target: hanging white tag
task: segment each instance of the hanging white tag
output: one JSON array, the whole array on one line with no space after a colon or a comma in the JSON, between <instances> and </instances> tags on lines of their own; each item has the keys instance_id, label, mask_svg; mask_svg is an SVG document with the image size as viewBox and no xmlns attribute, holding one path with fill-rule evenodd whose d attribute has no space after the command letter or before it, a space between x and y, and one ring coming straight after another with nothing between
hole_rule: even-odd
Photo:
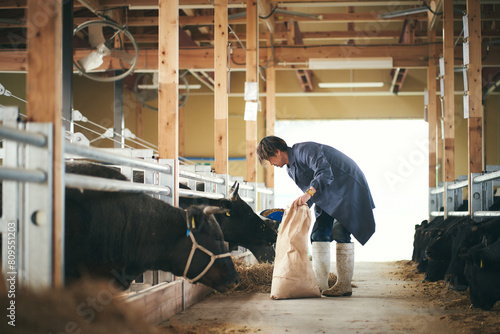
<instances>
[{"instance_id":1,"label":"hanging white tag","mask_svg":"<svg viewBox=\"0 0 500 334\"><path fill-rule=\"evenodd\" d=\"M464 65L468 65L469 63L469 42L465 42L464 44L463 42L463 63Z\"/></svg>"},{"instance_id":2,"label":"hanging white tag","mask_svg":"<svg viewBox=\"0 0 500 334\"><path fill-rule=\"evenodd\" d=\"M444 58L442 57L440 58L439 59L439 67L440 77L443 77L445 74L445 65Z\"/></svg>"},{"instance_id":3,"label":"hanging white tag","mask_svg":"<svg viewBox=\"0 0 500 334\"><path fill-rule=\"evenodd\" d=\"M258 99L258 83L256 82L245 82L244 100L247 101L257 101Z\"/></svg>"},{"instance_id":4,"label":"hanging white tag","mask_svg":"<svg viewBox=\"0 0 500 334\"><path fill-rule=\"evenodd\" d=\"M469 117L469 95L467 94L466 93L463 97L463 105L464 119L468 119Z\"/></svg>"},{"instance_id":5,"label":"hanging white tag","mask_svg":"<svg viewBox=\"0 0 500 334\"><path fill-rule=\"evenodd\" d=\"M464 67L463 70L463 80L464 88L464 92L467 92L468 90L468 82L467 71L467 67Z\"/></svg>"},{"instance_id":6,"label":"hanging white tag","mask_svg":"<svg viewBox=\"0 0 500 334\"><path fill-rule=\"evenodd\" d=\"M469 37L469 33L468 18L468 14L467 14L463 16L463 25L464 35L464 39L467 39Z\"/></svg>"},{"instance_id":7,"label":"hanging white tag","mask_svg":"<svg viewBox=\"0 0 500 334\"><path fill-rule=\"evenodd\" d=\"M254 102L248 101L245 103L245 107L244 120L247 121L255 121L257 120L258 102Z\"/></svg>"}]
</instances>

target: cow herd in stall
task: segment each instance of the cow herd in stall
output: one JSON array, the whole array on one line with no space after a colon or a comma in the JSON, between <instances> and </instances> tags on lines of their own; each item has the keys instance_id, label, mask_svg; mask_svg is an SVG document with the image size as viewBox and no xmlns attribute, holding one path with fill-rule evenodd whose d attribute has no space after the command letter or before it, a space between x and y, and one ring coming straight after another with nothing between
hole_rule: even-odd
<instances>
[{"instance_id":1,"label":"cow herd in stall","mask_svg":"<svg viewBox=\"0 0 500 334\"><path fill-rule=\"evenodd\" d=\"M475 307L487 310L491 309L500 298L500 217L486 218L479 222L472 219L468 216L462 217L447 217L439 216L429 221L425 220L420 224L415 226L413 254L412 261L416 262L418 271L425 272L425 280L432 282L444 280L447 287L456 291L464 291L469 289L471 303ZM500 211L500 198L495 198L494 204L490 207L488 211ZM458 211L466 211L469 205L465 200Z\"/></svg>"}]
</instances>

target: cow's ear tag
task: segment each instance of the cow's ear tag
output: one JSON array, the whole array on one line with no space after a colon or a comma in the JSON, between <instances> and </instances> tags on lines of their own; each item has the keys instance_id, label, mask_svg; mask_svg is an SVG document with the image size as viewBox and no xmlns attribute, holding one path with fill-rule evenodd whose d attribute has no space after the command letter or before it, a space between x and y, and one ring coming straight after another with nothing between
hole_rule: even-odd
<instances>
[{"instance_id":1,"label":"cow's ear tag","mask_svg":"<svg viewBox=\"0 0 500 334\"><path fill-rule=\"evenodd\" d=\"M189 236L190 232L190 230L188 227L186 234L186 236Z\"/></svg>"},{"instance_id":2,"label":"cow's ear tag","mask_svg":"<svg viewBox=\"0 0 500 334\"><path fill-rule=\"evenodd\" d=\"M481 258L480 263L480 268L483 269L483 262Z\"/></svg>"},{"instance_id":3,"label":"cow's ear tag","mask_svg":"<svg viewBox=\"0 0 500 334\"><path fill-rule=\"evenodd\" d=\"M197 228L195 226L195 220L194 215L191 220L191 228L193 229Z\"/></svg>"},{"instance_id":4,"label":"cow's ear tag","mask_svg":"<svg viewBox=\"0 0 500 334\"><path fill-rule=\"evenodd\" d=\"M229 218L230 214L229 212L228 212L226 212L226 216L228 216Z\"/></svg>"}]
</instances>

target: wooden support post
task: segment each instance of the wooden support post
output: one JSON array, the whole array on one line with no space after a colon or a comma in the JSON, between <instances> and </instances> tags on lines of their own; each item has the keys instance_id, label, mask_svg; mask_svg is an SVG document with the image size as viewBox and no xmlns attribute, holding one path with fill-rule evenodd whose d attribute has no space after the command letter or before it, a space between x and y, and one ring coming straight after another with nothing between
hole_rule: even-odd
<instances>
[{"instance_id":1,"label":"wooden support post","mask_svg":"<svg viewBox=\"0 0 500 334\"><path fill-rule=\"evenodd\" d=\"M444 80L444 153L443 157L444 169L444 182L453 182L455 179L455 158L454 153L455 131L454 84L454 44L453 21L453 0L443 0L443 51L445 67ZM445 217L446 219L447 205L448 201L444 201L445 209Z\"/></svg>"},{"instance_id":2,"label":"wooden support post","mask_svg":"<svg viewBox=\"0 0 500 334\"><path fill-rule=\"evenodd\" d=\"M27 37L28 51L27 94L27 113L29 122L40 122L53 123L54 146L53 151L53 202L52 215L53 219L52 276L52 283L54 287L61 287L63 282L62 257L62 224L63 220L62 211L62 188L62 127L61 121L62 113L62 3L58 1L32 0L27 3L28 23Z\"/></svg>"},{"instance_id":3,"label":"wooden support post","mask_svg":"<svg viewBox=\"0 0 500 334\"><path fill-rule=\"evenodd\" d=\"M257 40L258 36L257 13L257 4L255 0L249 0L247 3L246 27L247 31L246 54L246 82L258 82L258 77L257 73L258 67L258 56L257 58L258 49ZM247 170L246 182L256 182L257 164L256 158L257 136L257 121L250 120L246 122L246 148Z\"/></svg>"},{"instance_id":4,"label":"wooden support post","mask_svg":"<svg viewBox=\"0 0 500 334\"><path fill-rule=\"evenodd\" d=\"M185 116L186 112L185 107L180 107L179 110L179 156L183 156L186 154L185 151L185 121L186 117Z\"/></svg>"},{"instance_id":5,"label":"wooden support post","mask_svg":"<svg viewBox=\"0 0 500 334\"><path fill-rule=\"evenodd\" d=\"M214 60L215 78L214 92L215 96L214 101L214 124L215 140L214 144L215 166L215 174L228 174L228 78L227 74L228 62L228 52L227 48L228 40L228 0L215 0L214 5L215 9L214 14Z\"/></svg>"},{"instance_id":6,"label":"wooden support post","mask_svg":"<svg viewBox=\"0 0 500 334\"><path fill-rule=\"evenodd\" d=\"M427 87L429 99L427 108L429 129L429 188L437 187L436 180L437 150L437 122L438 118L437 109L436 82L437 73L436 72L436 65L437 59L436 46L434 43L436 40L436 32L428 27L428 40L430 44L429 53L429 62L427 76ZM431 22L431 15L435 15L429 12L428 18L428 22ZM432 1L430 5L435 7L435 1Z\"/></svg>"},{"instance_id":7,"label":"wooden support post","mask_svg":"<svg viewBox=\"0 0 500 334\"><path fill-rule=\"evenodd\" d=\"M469 45L469 63L468 67L469 107L468 132L468 154L469 160L468 164L469 186L469 214L471 214L471 173L479 173L483 170L482 129L482 84L481 67L482 63L481 48L481 17L480 2L477 0L467 0L467 7L469 31L469 35L468 39Z\"/></svg>"},{"instance_id":8,"label":"wooden support post","mask_svg":"<svg viewBox=\"0 0 500 334\"><path fill-rule=\"evenodd\" d=\"M138 138L144 138L143 116L142 109L143 108L142 104L138 101L136 103L136 129L135 133ZM136 148L142 148L142 146L138 144L136 144Z\"/></svg>"},{"instance_id":9,"label":"wooden support post","mask_svg":"<svg viewBox=\"0 0 500 334\"><path fill-rule=\"evenodd\" d=\"M174 205L178 204L178 112L178 76L179 54L179 17L178 0L159 0L159 36L158 69L158 135L159 157L162 159L174 159L176 165L174 169Z\"/></svg>"},{"instance_id":10,"label":"wooden support post","mask_svg":"<svg viewBox=\"0 0 500 334\"><path fill-rule=\"evenodd\" d=\"M268 48L268 63L266 71L266 116L266 136L274 135L275 128L276 110L276 99L275 95L276 89L276 77L275 72L274 61L271 48ZM274 167L270 164L266 162L265 175L265 181L266 187L270 188L274 188ZM271 46L272 41L269 33L268 32L267 45Z\"/></svg>"}]
</instances>

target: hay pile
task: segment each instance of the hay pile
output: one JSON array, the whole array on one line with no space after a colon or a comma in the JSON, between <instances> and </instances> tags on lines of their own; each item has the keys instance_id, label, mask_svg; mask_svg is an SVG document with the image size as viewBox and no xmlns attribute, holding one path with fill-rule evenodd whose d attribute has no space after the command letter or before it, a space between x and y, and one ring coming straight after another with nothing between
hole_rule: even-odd
<instances>
[{"instance_id":1,"label":"hay pile","mask_svg":"<svg viewBox=\"0 0 500 334\"><path fill-rule=\"evenodd\" d=\"M240 284L233 290L226 294L237 293L271 293L271 287L274 264L268 262L255 264L248 266L243 259L233 259L236 270L238 272L240 280ZM330 287L334 285L337 279L336 274L330 273L329 280L329 285Z\"/></svg>"},{"instance_id":2,"label":"hay pile","mask_svg":"<svg viewBox=\"0 0 500 334\"><path fill-rule=\"evenodd\" d=\"M237 272L239 273L240 283L233 291L235 292L248 293L270 293L271 289L272 276L274 265L268 262L254 264L249 266L241 258L233 260Z\"/></svg>"},{"instance_id":3,"label":"hay pile","mask_svg":"<svg viewBox=\"0 0 500 334\"><path fill-rule=\"evenodd\" d=\"M116 333L125 334L129 333L154 334L159 334L163 333L161 329L146 322L142 313L132 308L119 298L120 291L115 289L109 282L84 279L67 288L61 289L42 289L36 290L20 287L16 293L15 298L10 298L6 295L0 295L0 308L5 311L15 301L15 326L8 324L9 318L5 317L5 312L0 323L0 333L7 334L31 333L35 334L58 333L84 333L101 334Z\"/></svg>"}]
</instances>

